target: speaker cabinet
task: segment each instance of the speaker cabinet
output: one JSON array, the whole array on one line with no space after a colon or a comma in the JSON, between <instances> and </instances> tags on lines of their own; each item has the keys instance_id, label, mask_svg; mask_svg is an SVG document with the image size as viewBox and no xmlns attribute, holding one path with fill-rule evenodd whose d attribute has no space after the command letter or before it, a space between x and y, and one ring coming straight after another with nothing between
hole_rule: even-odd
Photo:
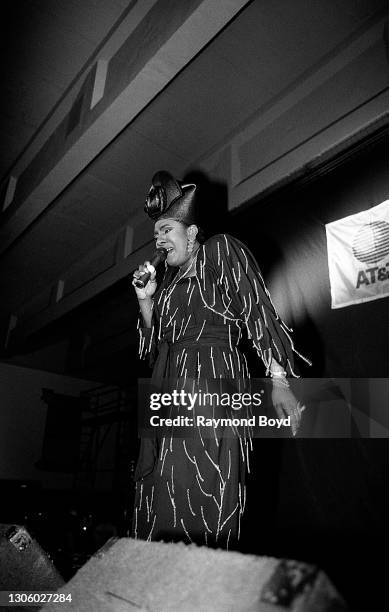
<instances>
[{"instance_id":1,"label":"speaker cabinet","mask_svg":"<svg viewBox=\"0 0 389 612\"><path fill-rule=\"evenodd\" d=\"M42 609L46 612L98 612L140 610L146 612L272 612L285 610L297 612L341 612L347 609L343 601L324 573L314 566L294 561L240 554L179 543L148 542L124 538L114 542L112 546L107 546L87 562L59 592L72 595L72 603L47 604Z\"/></svg>"},{"instance_id":2,"label":"speaker cabinet","mask_svg":"<svg viewBox=\"0 0 389 612\"><path fill-rule=\"evenodd\" d=\"M55 591L63 585L64 581L45 552L23 526L4 524L0 524L0 591ZM25 611L30 610L36 611L37 607L26 606L20 607L11 606L13 610L18 609Z\"/></svg>"}]
</instances>

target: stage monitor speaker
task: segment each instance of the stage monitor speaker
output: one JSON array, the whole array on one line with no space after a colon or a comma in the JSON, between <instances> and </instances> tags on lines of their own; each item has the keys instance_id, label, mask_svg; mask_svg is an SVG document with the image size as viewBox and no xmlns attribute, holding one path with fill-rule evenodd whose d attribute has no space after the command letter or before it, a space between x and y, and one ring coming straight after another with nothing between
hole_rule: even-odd
<instances>
[{"instance_id":1,"label":"stage monitor speaker","mask_svg":"<svg viewBox=\"0 0 389 612\"><path fill-rule=\"evenodd\" d=\"M127 612L131 611L156 612L270 612L286 610L290 612L344 612L347 607L325 574L316 567L295 561L247 555L191 545L144 541L123 538L107 545L86 563L68 583L58 591L65 596L71 595L72 602L47 604L41 609L45 612Z\"/></svg>"},{"instance_id":2,"label":"stage monitor speaker","mask_svg":"<svg viewBox=\"0 0 389 612\"><path fill-rule=\"evenodd\" d=\"M0 591L55 591L63 585L64 581L45 552L23 526L4 524L0 524ZM37 607L25 606L19 610L37 610ZM11 606L14 611L15 606Z\"/></svg>"}]
</instances>

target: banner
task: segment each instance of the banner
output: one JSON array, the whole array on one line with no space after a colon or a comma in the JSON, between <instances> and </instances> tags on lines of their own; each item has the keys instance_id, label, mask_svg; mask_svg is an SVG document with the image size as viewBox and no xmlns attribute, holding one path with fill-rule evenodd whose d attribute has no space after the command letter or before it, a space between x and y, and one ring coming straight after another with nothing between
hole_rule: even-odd
<instances>
[{"instance_id":1,"label":"banner","mask_svg":"<svg viewBox=\"0 0 389 612\"><path fill-rule=\"evenodd\" d=\"M331 307L334 309L385 297L389 295L389 199L368 210L349 216L326 225L329 275L331 290Z\"/></svg>"}]
</instances>

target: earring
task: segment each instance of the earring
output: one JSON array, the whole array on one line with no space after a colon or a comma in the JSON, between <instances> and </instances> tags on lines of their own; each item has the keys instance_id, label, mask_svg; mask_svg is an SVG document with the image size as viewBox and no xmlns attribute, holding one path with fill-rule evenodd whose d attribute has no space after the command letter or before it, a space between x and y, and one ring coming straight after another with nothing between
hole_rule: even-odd
<instances>
[{"instance_id":1,"label":"earring","mask_svg":"<svg viewBox=\"0 0 389 612\"><path fill-rule=\"evenodd\" d=\"M194 247L194 239L192 238L188 238L187 243L187 252L190 256L191 255Z\"/></svg>"}]
</instances>

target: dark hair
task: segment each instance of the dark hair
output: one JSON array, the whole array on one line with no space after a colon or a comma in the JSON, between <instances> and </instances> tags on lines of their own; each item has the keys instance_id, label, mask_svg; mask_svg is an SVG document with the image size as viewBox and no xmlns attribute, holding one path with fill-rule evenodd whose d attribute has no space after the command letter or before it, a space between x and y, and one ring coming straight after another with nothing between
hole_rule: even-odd
<instances>
[{"instance_id":1,"label":"dark hair","mask_svg":"<svg viewBox=\"0 0 389 612\"><path fill-rule=\"evenodd\" d=\"M202 227L197 226L198 228L198 232L196 238L199 243L202 244L207 240L206 235Z\"/></svg>"}]
</instances>

